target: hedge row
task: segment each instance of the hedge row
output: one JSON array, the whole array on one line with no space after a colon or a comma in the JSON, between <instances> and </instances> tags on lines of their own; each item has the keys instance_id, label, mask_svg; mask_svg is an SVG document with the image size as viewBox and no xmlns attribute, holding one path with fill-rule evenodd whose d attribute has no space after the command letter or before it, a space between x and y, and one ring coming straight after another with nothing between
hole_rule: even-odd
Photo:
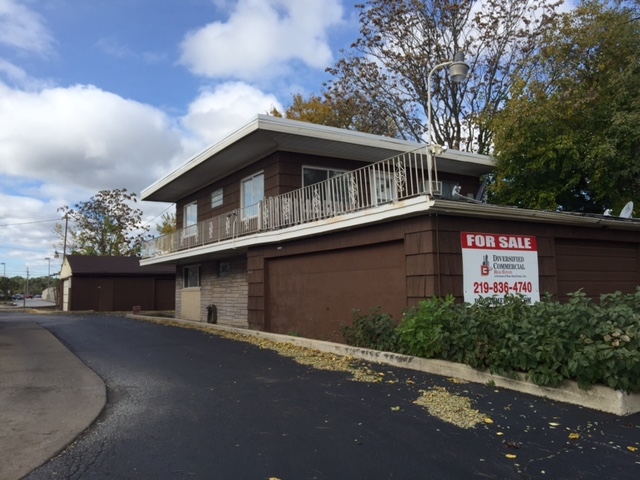
<instances>
[{"instance_id":1,"label":"hedge row","mask_svg":"<svg viewBox=\"0 0 640 480\"><path fill-rule=\"evenodd\" d=\"M457 362L512 378L518 372L524 372L531 381L539 385L558 386L566 379L576 380L581 388L587 389L596 384L602 384L626 392L640 392L640 286L634 294L615 293L602 295L599 303L594 303L581 291L572 294L568 303L559 303L547 295L539 303L528 304L523 297L510 295L500 299L484 298L474 304L455 304L453 297L435 298L421 302L418 307L405 313L399 324L378 308L365 315L355 310L352 324L341 328L346 344L427 358L435 358Z\"/></svg>"}]
</instances>

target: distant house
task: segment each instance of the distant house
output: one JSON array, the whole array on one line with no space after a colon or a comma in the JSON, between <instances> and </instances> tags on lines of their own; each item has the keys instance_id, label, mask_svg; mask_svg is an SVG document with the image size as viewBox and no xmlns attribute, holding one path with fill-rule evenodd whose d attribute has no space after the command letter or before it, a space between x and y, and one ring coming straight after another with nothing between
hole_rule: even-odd
<instances>
[{"instance_id":1,"label":"distant house","mask_svg":"<svg viewBox=\"0 0 640 480\"><path fill-rule=\"evenodd\" d=\"M67 311L92 310L97 311L129 311L138 306L143 310L156 311L175 310L175 267L162 265L140 266L140 257L125 257L65 255L61 271L61 298L62 310Z\"/></svg>"},{"instance_id":2,"label":"distant house","mask_svg":"<svg viewBox=\"0 0 640 480\"><path fill-rule=\"evenodd\" d=\"M176 317L209 322L214 311L218 323L280 333L290 333L330 340L340 340L340 324L350 322L353 309L367 310L377 307L399 319L403 311L432 296L454 295L459 301L508 292L529 294L533 301L545 291L563 298L582 287L591 296L614 291L633 292L640 283L640 220L613 217L527 210L482 203L482 177L493 171L495 161L491 157L341 129L259 115L238 130L141 192L143 201L175 202L178 231L149 241L144 247L142 265L176 266Z\"/></svg>"}]
</instances>

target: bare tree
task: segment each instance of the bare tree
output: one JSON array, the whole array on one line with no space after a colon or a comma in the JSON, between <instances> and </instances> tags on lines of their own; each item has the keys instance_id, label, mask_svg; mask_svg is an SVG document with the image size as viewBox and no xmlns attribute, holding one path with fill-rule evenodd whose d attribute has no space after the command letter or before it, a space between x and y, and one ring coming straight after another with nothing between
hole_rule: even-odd
<instances>
[{"instance_id":1,"label":"bare tree","mask_svg":"<svg viewBox=\"0 0 640 480\"><path fill-rule=\"evenodd\" d=\"M367 105L369 115L394 120L394 130L400 138L421 141L427 130L428 74L434 66L453 59L455 51L465 52L467 62L471 67L469 80L457 85L439 71L432 76L432 137L436 143L464 150L487 153L491 150L492 134L487 122L500 109L507 97L512 76L519 68L520 61L537 49L539 40L552 25L561 1L549 0L372 0L356 6L360 11L360 37L343 53L344 57L328 70L335 78L325 84L328 96L337 104L357 97L359 105Z\"/></svg>"}]
</instances>

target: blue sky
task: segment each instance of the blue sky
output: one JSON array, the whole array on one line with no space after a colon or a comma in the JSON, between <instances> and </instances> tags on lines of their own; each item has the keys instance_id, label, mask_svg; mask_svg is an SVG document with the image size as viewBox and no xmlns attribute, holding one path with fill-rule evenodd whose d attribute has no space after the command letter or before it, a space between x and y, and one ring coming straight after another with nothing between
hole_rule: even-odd
<instances>
[{"instance_id":1,"label":"blue sky","mask_svg":"<svg viewBox=\"0 0 640 480\"><path fill-rule=\"evenodd\" d=\"M59 261L52 258L58 243L52 228L60 222L57 208L87 200L101 189L125 188L137 193L257 114L286 107L294 93L321 93L322 82L329 78L323 71L340 57L339 49L347 48L358 35L356 0L0 0L0 233L0 262L6 263L6 276L41 276L47 275L50 256L52 273L59 271ZM139 202L154 233L157 217L170 205Z\"/></svg>"}]
</instances>

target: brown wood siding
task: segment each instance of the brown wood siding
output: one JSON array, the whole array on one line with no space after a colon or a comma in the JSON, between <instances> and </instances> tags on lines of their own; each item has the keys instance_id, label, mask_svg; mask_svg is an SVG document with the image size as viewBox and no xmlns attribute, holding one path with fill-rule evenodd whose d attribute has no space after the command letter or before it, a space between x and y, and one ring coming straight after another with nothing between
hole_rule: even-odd
<instances>
[{"instance_id":1,"label":"brown wood siding","mask_svg":"<svg viewBox=\"0 0 640 480\"><path fill-rule=\"evenodd\" d=\"M457 301L464 301L462 254L459 235L462 231L530 235L537 238L540 294L550 293L566 300L562 293L588 287L598 294L619 290L633 292L640 283L640 243L637 232L605 230L598 228L552 225L534 222L426 214L410 218L272 245L250 248L248 254L249 310L248 314L250 327L256 329L269 329L283 333L295 332L319 338L336 338L340 322L345 322L346 302L356 297L364 310L381 305L379 289L394 295L393 313L415 306L422 300L434 296L454 295ZM358 275L360 261L376 264L391 261L397 270L386 264L392 278L404 269L401 280L395 279L388 291L380 285L359 290L360 285L367 285ZM334 304L343 309L340 320L336 319ZM349 266L349 256L344 252L353 252L354 266ZM384 245L395 245L388 252ZM371 272L373 278L384 276Z\"/></svg>"},{"instance_id":2,"label":"brown wood siding","mask_svg":"<svg viewBox=\"0 0 640 480\"><path fill-rule=\"evenodd\" d=\"M267 261L268 297L268 330L277 333L295 332L304 336L336 341L341 341L340 325L351 323L353 309L359 309L364 313L378 306L398 320L405 306L405 284L404 249L402 241L305 255L275 258Z\"/></svg>"},{"instance_id":3,"label":"brown wood siding","mask_svg":"<svg viewBox=\"0 0 640 480\"><path fill-rule=\"evenodd\" d=\"M302 166L308 166L344 170L352 170L365 165L361 162L289 152L275 152L245 168L233 173L221 180L215 181L210 185L190 195L179 200L176 204L176 219L178 228L182 228L184 206L196 201L198 208L198 221L202 221L240 207L240 184L243 179L260 171L264 171L265 189L265 197L272 197L298 189L302 188ZM223 187L223 206L211 209L211 195L213 191Z\"/></svg>"},{"instance_id":4,"label":"brown wood siding","mask_svg":"<svg viewBox=\"0 0 640 480\"><path fill-rule=\"evenodd\" d=\"M438 241L440 273L435 281L435 294L443 296L450 294L454 295L458 301L463 301L464 297L463 286L463 269L461 255L460 232L479 232L503 234L531 235L536 237L538 245L538 260L540 292L557 293L555 265L554 238L559 228L545 224L522 221L509 221L505 220L438 215L435 221L434 227Z\"/></svg>"},{"instance_id":5,"label":"brown wood siding","mask_svg":"<svg viewBox=\"0 0 640 480\"><path fill-rule=\"evenodd\" d=\"M183 210L184 206L196 201L198 208L198 221L203 221L217 215L222 215L241 206L241 181L246 178L260 171L264 171L265 192L266 196L278 195L278 177L277 166L278 154L274 153L247 167L235 172L221 180L214 182L210 185L176 202L176 217L178 229L183 227ZM211 208L211 194L219 188L223 188L223 206Z\"/></svg>"},{"instance_id":6,"label":"brown wood siding","mask_svg":"<svg viewBox=\"0 0 640 480\"><path fill-rule=\"evenodd\" d=\"M265 330L265 314L264 303L265 293L264 270L264 252L262 248L257 248L249 251L247 255L247 275L248 289L247 320L250 329L259 330Z\"/></svg>"},{"instance_id":7,"label":"brown wood siding","mask_svg":"<svg viewBox=\"0 0 640 480\"><path fill-rule=\"evenodd\" d=\"M638 244L622 242L578 239L556 239L556 259L558 283L558 295L563 299L567 299L567 294L583 289L586 294L597 299L602 293L611 293L618 291L625 293L633 293L640 284L640 248Z\"/></svg>"}]
</instances>

